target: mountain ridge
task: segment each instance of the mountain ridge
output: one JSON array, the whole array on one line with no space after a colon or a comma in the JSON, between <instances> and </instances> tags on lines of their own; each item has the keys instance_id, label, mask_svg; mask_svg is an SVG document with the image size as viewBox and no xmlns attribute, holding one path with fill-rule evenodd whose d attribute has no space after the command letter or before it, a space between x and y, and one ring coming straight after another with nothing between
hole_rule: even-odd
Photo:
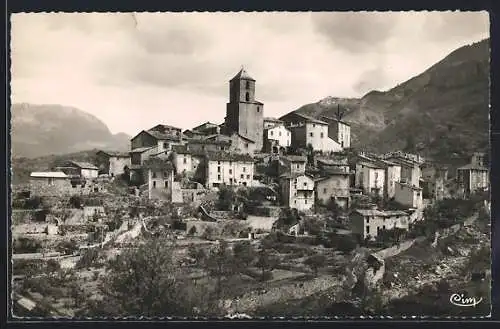
<instances>
[{"instance_id":1,"label":"mountain ridge","mask_svg":"<svg viewBox=\"0 0 500 329\"><path fill-rule=\"evenodd\" d=\"M412 152L418 152L437 160L443 160L448 156L452 158L465 158L474 150L488 151L489 121L489 38L478 42L458 48L420 74L407 80L386 91L370 91L360 98L339 98L330 96L315 103L307 104L292 112L307 114L317 118L324 116L334 116L338 106L346 112L343 119L350 123L353 146L376 152L385 152L397 149L405 149Z\"/></svg>"},{"instance_id":2,"label":"mountain ridge","mask_svg":"<svg viewBox=\"0 0 500 329\"><path fill-rule=\"evenodd\" d=\"M34 158L49 155L65 154L99 148L123 151L128 150L130 136L124 133L112 134L107 125L102 121L93 115L75 107L56 104L46 104L14 103L11 108L11 151L12 157L21 157Z\"/></svg>"}]
</instances>

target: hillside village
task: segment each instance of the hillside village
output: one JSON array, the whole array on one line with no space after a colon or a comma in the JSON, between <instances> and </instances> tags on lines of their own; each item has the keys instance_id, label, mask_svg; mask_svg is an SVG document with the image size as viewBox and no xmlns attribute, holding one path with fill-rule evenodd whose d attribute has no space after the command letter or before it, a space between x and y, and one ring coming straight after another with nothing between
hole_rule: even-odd
<instances>
[{"instance_id":1,"label":"hillside village","mask_svg":"<svg viewBox=\"0 0 500 329\"><path fill-rule=\"evenodd\" d=\"M96 282L106 281L108 261L160 238L170 243L183 271L183 279L215 289L218 315L251 314L281 314L285 305L297 312L309 308L301 304L319 293L333 309L320 314L346 313L339 305L344 302L364 312L401 312L391 301L416 295L421 287L436 284L454 273L454 267L470 271L465 278L453 277L457 285L482 284L489 276L489 268L469 266L467 261L489 250L489 174L487 155L478 152L471 154L469 163L452 172L443 164L397 150L384 154L367 153L351 147L351 124L343 119L345 109L339 105L335 116L316 118L295 112L276 118L266 117L264 103L257 100L257 82L243 67L229 82L229 97L223 122L205 122L186 130L160 122L152 128L146 127L131 139L129 152L99 150L93 163L73 159L56 164L44 171L31 172L29 185L13 186L12 223L15 294L15 309L21 314L41 313L56 316L86 315L100 308L88 306L107 299L95 293ZM69 281L66 292L54 297L55 288L35 291L33 280L48 280L45 286L63 287ZM218 266L210 266L211 255L225 254ZM423 272L411 275L405 272L418 265ZM407 252L421 252L409 260Z\"/></svg>"}]
</instances>

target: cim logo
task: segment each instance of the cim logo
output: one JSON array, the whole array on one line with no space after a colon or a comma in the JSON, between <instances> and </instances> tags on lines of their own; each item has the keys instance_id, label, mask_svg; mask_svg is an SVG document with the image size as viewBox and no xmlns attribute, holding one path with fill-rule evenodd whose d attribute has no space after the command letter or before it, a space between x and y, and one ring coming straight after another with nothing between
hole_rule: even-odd
<instances>
[{"instance_id":1,"label":"cim logo","mask_svg":"<svg viewBox=\"0 0 500 329\"><path fill-rule=\"evenodd\" d=\"M482 298L476 299L478 298L472 297L467 297L466 298L464 294L454 294L450 296L450 302L454 305L462 307L474 307L481 303L482 299Z\"/></svg>"}]
</instances>

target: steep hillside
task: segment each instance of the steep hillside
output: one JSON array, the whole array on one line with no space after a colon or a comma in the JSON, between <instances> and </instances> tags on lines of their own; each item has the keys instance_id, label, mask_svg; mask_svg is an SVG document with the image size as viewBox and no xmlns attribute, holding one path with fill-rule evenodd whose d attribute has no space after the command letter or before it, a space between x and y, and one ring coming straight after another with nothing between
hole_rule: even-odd
<instances>
[{"instance_id":1,"label":"steep hillside","mask_svg":"<svg viewBox=\"0 0 500 329\"><path fill-rule=\"evenodd\" d=\"M120 150L127 150L130 136L122 133L113 135L104 123L90 114L75 108L58 105L37 105L24 103L22 104L13 104L11 111L11 117L12 157L36 157L53 154L62 154L97 148Z\"/></svg>"},{"instance_id":2,"label":"steep hillside","mask_svg":"<svg viewBox=\"0 0 500 329\"><path fill-rule=\"evenodd\" d=\"M372 91L360 99L341 99L329 97L317 103L305 105L296 111L320 117L322 115L334 116L338 105L346 111L345 120L352 123L352 139L355 147L362 147L373 151L384 152L408 147L408 151L417 151L423 154L438 159L467 157L473 150L484 150L488 149L489 128L489 39L477 43L459 48L421 74L385 92Z\"/></svg>"}]
</instances>

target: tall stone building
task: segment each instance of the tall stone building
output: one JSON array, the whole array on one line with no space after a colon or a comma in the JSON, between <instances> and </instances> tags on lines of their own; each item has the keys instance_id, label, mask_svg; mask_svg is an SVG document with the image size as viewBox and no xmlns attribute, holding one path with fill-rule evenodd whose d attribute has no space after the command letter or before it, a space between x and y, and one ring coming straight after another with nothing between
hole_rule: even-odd
<instances>
[{"instance_id":1,"label":"tall stone building","mask_svg":"<svg viewBox=\"0 0 500 329\"><path fill-rule=\"evenodd\" d=\"M255 142L256 150L261 151L263 144L263 125L264 111L263 106L264 104L255 100L255 93L256 81L242 68L235 77L232 78L229 83L229 102L227 106L225 122L225 127L226 133L230 135L235 132L242 136Z\"/></svg>"}]
</instances>

